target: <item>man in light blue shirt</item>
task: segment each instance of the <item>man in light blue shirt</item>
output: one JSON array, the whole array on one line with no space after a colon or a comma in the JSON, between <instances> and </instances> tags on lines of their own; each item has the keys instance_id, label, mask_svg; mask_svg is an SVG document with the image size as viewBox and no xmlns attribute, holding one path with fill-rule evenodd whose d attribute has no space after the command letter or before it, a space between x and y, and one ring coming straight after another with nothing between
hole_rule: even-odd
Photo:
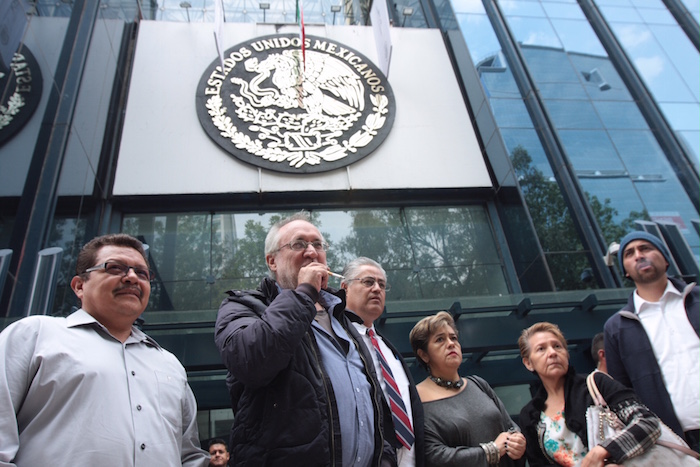
<instances>
[{"instance_id":1,"label":"man in light blue shirt","mask_svg":"<svg viewBox=\"0 0 700 467\"><path fill-rule=\"evenodd\" d=\"M32 467L49 465L64 466L138 467L169 466L207 467L210 455L199 447L195 399L187 382L185 370L175 356L160 347L156 342L132 325L148 305L152 275L141 242L127 235L117 234L94 238L80 252L71 285L83 307L68 317L30 316L8 326L0 335L0 466Z\"/></svg>"},{"instance_id":2,"label":"man in light blue shirt","mask_svg":"<svg viewBox=\"0 0 700 467\"><path fill-rule=\"evenodd\" d=\"M330 379L337 404L341 433L343 465L367 465L372 458L375 432L373 406L371 397L372 388L366 376L364 364L354 341L349 337L347 332L336 318L332 317L330 321L332 328L330 333L315 320L312 324L313 332L316 337L324 368ZM341 300L323 291L322 296L332 303L339 304Z\"/></svg>"}]
</instances>

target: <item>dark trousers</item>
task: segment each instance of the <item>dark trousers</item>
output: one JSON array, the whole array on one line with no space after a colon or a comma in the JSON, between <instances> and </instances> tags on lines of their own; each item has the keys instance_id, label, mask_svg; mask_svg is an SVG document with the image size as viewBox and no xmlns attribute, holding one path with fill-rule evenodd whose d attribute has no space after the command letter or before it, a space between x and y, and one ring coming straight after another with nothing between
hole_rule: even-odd
<instances>
[{"instance_id":1,"label":"dark trousers","mask_svg":"<svg viewBox=\"0 0 700 467\"><path fill-rule=\"evenodd\" d=\"M684 437L690 448L700 453L700 430L692 430L684 432Z\"/></svg>"}]
</instances>

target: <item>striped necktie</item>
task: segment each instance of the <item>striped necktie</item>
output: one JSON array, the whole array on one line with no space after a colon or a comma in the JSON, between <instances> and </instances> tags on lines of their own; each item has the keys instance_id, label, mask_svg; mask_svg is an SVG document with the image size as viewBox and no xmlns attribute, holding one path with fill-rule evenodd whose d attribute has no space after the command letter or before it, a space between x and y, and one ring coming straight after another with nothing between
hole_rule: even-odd
<instances>
[{"instance_id":1,"label":"striped necktie","mask_svg":"<svg viewBox=\"0 0 700 467\"><path fill-rule=\"evenodd\" d=\"M394 379L393 374L380 348L373 329L368 329L368 335L376 352L377 357L380 363L382 374L386 384L386 393L388 397L397 438L402 445L410 450L414 442L414 435L411 423L408 417L405 406L398 387Z\"/></svg>"}]
</instances>

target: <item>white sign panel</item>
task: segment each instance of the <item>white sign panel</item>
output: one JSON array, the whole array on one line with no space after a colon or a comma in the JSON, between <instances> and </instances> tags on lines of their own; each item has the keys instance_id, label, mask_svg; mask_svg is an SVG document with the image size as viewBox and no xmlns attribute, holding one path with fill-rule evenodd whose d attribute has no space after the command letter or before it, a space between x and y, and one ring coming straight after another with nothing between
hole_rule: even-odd
<instances>
[{"instance_id":1,"label":"white sign panel","mask_svg":"<svg viewBox=\"0 0 700 467\"><path fill-rule=\"evenodd\" d=\"M196 108L196 91L203 74L218 56L212 37L212 24L142 21L140 27L113 192L115 196L158 194L194 194L423 188L491 187L491 180L439 30L392 28L393 47L390 84L396 104L396 115L389 135L372 153L348 166L321 173L281 173L257 167L233 157L209 137L200 124ZM348 44L376 64L378 59L372 27L351 26L306 26L307 35L325 37L337 44ZM226 23L224 49L261 37L277 34L291 34L299 31L296 26Z\"/></svg>"}]
</instances>

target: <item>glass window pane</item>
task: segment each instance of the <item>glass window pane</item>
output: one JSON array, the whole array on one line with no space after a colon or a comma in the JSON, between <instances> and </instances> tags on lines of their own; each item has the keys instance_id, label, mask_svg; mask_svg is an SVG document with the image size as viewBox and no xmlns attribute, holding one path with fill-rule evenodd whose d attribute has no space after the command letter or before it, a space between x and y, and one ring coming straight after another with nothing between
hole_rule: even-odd
<instances>
[{"instance_id":1,"label":"glass window pane","mask_svg":"<svg viewBox=\"0 0 700 467\"><path fill-rule=\"evenodd\" d=\"M560 99L564 98L569 99L578 99L583 100L589 97L579 83L543 83L539 85L539 90L543 99Z\"/></svg>"},{"instance_id":2,"label":"glass window pane","mask_svg":"<svg viewBox=\"0 0 700 467\"><path fill-rule=\"evenodd\" d=\"M421 289L423 298L433 298L466 295L490 295L508 293L502 269L488 219L484 209L480 207L456 208L432 208L406 209L406 217L414 258L413 272L417 275L415 285Z\"/></svg>"},{"instance_id":3,"label":"glass window pane","mask_svg":"<svg viewBox=\"0 0 700 467\"><path fill-rule=\"evenodd\" d=\"M554 19L552 23L564 47L567 52L575 52L600 56L607 56L605 50L588 22L582 21L559 19Z\"/></svg>"},{"instance_id":4,"label":"glass window pane","mask_svg":"<svg viewBox=\"0 0 700 467\"><path fill-rule=\"evenodd\" d=\"M591 129L602 128L602 124L596 111L590 101L575 101L553 100L547 100L546 104L555 126L559 129L574 128L584 128Z\"/></svg>"},{"instance_id":5,"label":"glass window pane","mask_svg":"<svg viewBox=\"0 0 700 467\"><path fill-rule=\"evenodd\" d=\"M608 21L635 23L643 23L643 19L635 9L627 7L609 6L598 4L600 10Z\"/></svg>"},{"instance_id":6,"label":"glass window pane","mask_svg":"<svg viewBox=\"0 0 700 467\"><path fill-rule=\"evenodd\" d=\"M625 48L630 55L634 64L655 97L660 101L681 101L693 99L689 89L653 36L647 27L641 25L633 26L628 25L616 28L618 36L622 35Z\"/></svg>"},{"instance_id":7,"label":"glass window pane","mask_svg":"<svg viewBox=\"0 0 700 467\"><path fill-rule=\"evenodd\" d=\"M77 254L86 242L86 231L87 223L85 218L55 217L51 228L47 244L51 247L60 247L63 251L54 299L53 310L56 315L66 316L79 307L78 300L73 291L70 284L76 272Z\"/></svg>"},{"instance_id":8,"label":"glass window pane","mask_svg":"<svg viewBox=\"0 0 700 467\"><path fill-rule=\"evenodd\" d=\"M562 50L541 47L523 46L522 49L523 54L527 61L528 67L537 84L544 83L556 83L554 84L566 83L575 84L580 86L580 79L567 54ZM579 95L586 96L580 90Z\"/></svg>"},{"instance_id":9,"label":"glass window pane","mask_svg":"<svg viewBox=\"0 0 700 467\"><path fill-rule=\"evenodd\" d=\"M592 100L600 100L619 101L623 100L632 102L632 98L626 86L612 65L611 61L605 57L592 56L583 54L571 54L569 56L579 78L580 78L588 97Z\"/></svg>"},{"instance_id":10,"label":"glass window pane","mask_svg":"<svg viewBox=\"0 0 700 467\"><path fill-rule=\"evenodd\" d=\"M482 206L464 206L451 208L387 209L332 210L311 212L312 220L330 244L327 259L330 268L339 274L348 261L359 256L368 256L383 265L392 283L389 300L506 293L508 289L488 217ZM268 273L264 257L264 241L270 226L287 213L187 213L126 215L122 231L141 238L148 244L152 266L157 272L148 310L216 310L229 289L255 288ZM340 282L333 277L330 287L339 287Z\"/></svg>"},{"instance_id":11,"label":"glass window pane","mask_svg":"<svg viewBox=\"0 0 700 467\"><path fill-rule=\"evenodd\" d=\"M597 171L610 174L613 172L620 174L626 174L625 167L621 162L617 153L607 133L601 130L560 130L559 135L566 148L567 154L577 172L593 172Z\"/></svg>"},{"instance_id":12,"label":"glass window pane","mask_svg":"<svg viewBox=\"0 0 700 467\"><path fill-rule=\"evenodd\" d=\"M636 189L629 177L616 178L596 177L580 177L579 180L582 187L590 196L597 196L604 193L606 198L615 199L614 209L618 212L614 213L613 219L616 224L620 224L631 214L635 212L640 213L644 210L644 206ZM611 239L604 231L604 237L606 242L618 241L621 237L621 232L617 232L618 238L614 238L613 234ZM599 198L602 203L605 200Z\"/></svg>"},{"instance_id":13,"label":"glass window pane","mask_svg":"<svg viewBox=\"0 0 700 467\"><path fill-rule=\"evenodd\" d=\"M618 6L627 7L631 7L631 3L630 0L599 0L595 2L598 5Z\"/></svg>"},{"instance_id":14,"label":"glass window pane","mask_svg":"<svg viewBox=\"0 0 700 467\"><path fill-rule=\"evenodd\" d=\"M663 103L660 106L664 114L669 121L672 127L678 130L687 130L696 131L700 130L700 104L696 103Z\"/></svg>"},{"instance_id":15,"label":"glass window pane","mask_svg":"<svg viewBox=\"0 0 700 467\"><path fill-rule=\"evenodd\" d=\"M550 253L546 254L547 261L557 290L580 290L595 287L595 280L590 280L587 282L582 280L583 272L591 266L585 252L576 253L568 252L559 252L557 253Z\"/></svg>"},{"instance_id":16,"label":"glass window pane","mask_svg":"<svg viewBox=\"0 0 700 467\"><path fill-rule=\"evenodd\" d=\"M476 65L485 58L492 55L500 50L500 46L496 37L485 14L472 14L458 13L456 16L460 27L466 37L471 57Z\"/></svg>"},{"instance_id":17,"label":"glass window pane","mask_svg":"<svg viewBox=\"0 0 700 467\"><path fill-rule=\"evenodd\" d=\"M637 10L639 14L644 20L647 24L657 24L678 25L674 18L669 11L665 8L659 9L639 8Z\"/></svg>"},{"instance_id":18,"label":"glass window pane","mask_svg":"<svg viewBox=\"0 0 700 467\"><path fill-rule=\"evenodd\" d=\"M506 61L499 53L480 62L476 62L482 85L484 86L487 96L491 98L511 98L519 95L519 90ZM513 103L519 107L523 104Z\"/></svg>"},{"instance_id":19,"label":"glass window pane","mask_svg":"<svg viewBox=\"0 0 700 467\"><path fill-rule=\"evenodd\" d=\"M474 14L486 14L482 2L479 0L454 0L450 3L455 14L465 13Z\"/></svg>"},{"instance_id":20,"label":"glass window pane","mask_svg":"<svg viewBox=\"0 0 700 467\"><path fill-rule=\"evenodd\" d=\"M369 257L380 263L390 276L390 271L409 269L413 266L410 241L406 234L402 211L398 208L392 209L360 209L352 211L342 212L346 219L342 224L342 231L338 231L337 240L333 245L332 250L338 254L337 267L339 273L349 261L359 256ZM332 215L334 211L327 211L320 214L322 220Z\"/></svg>"},{"instance_id":21,"label":"glass window pane","mask_svg":"<svg viewBox=\"0 0 700 467\"><path fill-rule=\"evenodd\" d=\"M264 276L268 276L268 270L264 260L264 242L274 214L243 213L227 214L214 214L212 225L212 277L222 298L226 290L256 288Z\"/></svg>"},{"instance_id":22,"label":"glass window pane","mask_svg":"<svg viewBox=\"0 0 700 467\"><path fill-rule=\"evenodd\" d=\"M693 100L696 102L700 101L700 70L700 54L689 39L681 29L677 27L664 26L658 25L650 25L649 28L652 32L671 63L670 64L680 76L686 85L686 89L691 93L694 98L689 98L683 99L689 101Z\"/></svg>"},{"instance_id":23,"label":"glass window pane","mask_svg":"<svg viewBox=\"0 0 700 467\"><path fill-rule=\"evenodd\" d=\"M633 129L646 129L648 126L635 102L594 101L593 103L602 120L605 127L609 129L618 129L622 128Z\"/></svg>"},{"instance_id":24,"label":"glass window pane","mask_svg":"<svg viewBox=\"0 0 700 467\"><path fill-rule=\"evenodd\" d=\"M585 20L585 16L579 7L574 4L568 4L549 2L541 2L544 8L548 17L553 18L559 18L574 19Z\"/></svg>"},{"instance_id":25,"label":"glass window pane","mask_svg":"<svg viewBox=\"0 0 700 467\"><path fill-rule=\"evenodd\" d=\"M522 100L518 99L504 99L492 98L490 101L491 107L499 126L514 128L512 127L528 128L532 127L532 122L529 116L529 114Z\"/></svg>"},{"instance_id":26,"label":"glass window pane","mask_svg":"<svg viewBox=\"0 0 700 467\"><path fill-rule=\"evenodd\" d=\"M360 209L349 213L345 236L337 242L340 257L346 262L358 256L367 256L379 262L387 272L392 288L387 296L387 300L399 300L451 296L499 293L507 288L499 257L486 213L482 207L431 208L403 209ZM332 212L320 212L320 220L326 219ZM486 277L491 284L487 287L482 284Z\"/></svg>"},{"instance_id":27,"label":"glass window pane","mask_svg":"<svg viewBox=\"0 0 700 467\"><path fill-rule=\"evenodd\" d=\"M539 137L534 129L502 129L502 135L507 149L512 158L515 150L522 150L526 151L529 157L528 168L533 168L541 173L545 178L549 178L553 176L552 170L541 143ZM519 167L515 167L517 173Z\"/></svg>"},{"instance_id":28,"label":"glass window pane","mask_svg":"<svg viewBox=\"0 0 700 467\"><path fill-rule=\"evenodd\" d=\"M561 42L548 19L528 18L513 16L507 20L517 41L527 45L534 45L559 49L564 47Z\"/></svg>"},{"instance_id":29,"label":"glass window pane","mask_svg":"<svg viewBox=\"0 0 700 467\"><path fill-rule=\"evenodd\" d=\"M609 134L623 162L630 173L645 174L655 174L666 177L672 176L672 170L668 161L664 158L660 157L663 153L651 131L647 130L645 131L610 131Z\"/></svg>"},{"instance_id":30,"label":"glass window pane","mask_svg":"<svg viewBox=\"0 0 700 467\"><path fill-rule=\"evenodd\" d=\"M545 18L546 16L545 12L541 4L535 1L505 1L499 3L502 12L511 17L521 16L524 17L530 17Z\"/></svg>"},{"instance_id":31,"label":"glass window pane","mask_svg":"<svg viewBox=\"0 0 700 467\"><path fill-rule=\"evenodd\" d=\"M661 9L665 8L664 4L663 4L662 0L631 0L632 5L639 8L652 8Z\"/></svg>"}]
</instances>

